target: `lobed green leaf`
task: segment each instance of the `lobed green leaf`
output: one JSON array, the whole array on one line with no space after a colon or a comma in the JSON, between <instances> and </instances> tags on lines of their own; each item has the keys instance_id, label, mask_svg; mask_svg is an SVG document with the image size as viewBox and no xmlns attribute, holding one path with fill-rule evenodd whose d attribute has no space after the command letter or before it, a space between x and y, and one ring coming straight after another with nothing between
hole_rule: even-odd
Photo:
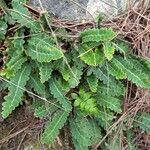
<instances>
[{"instance_id":1,"label":"lobed green leaf","mask_svg":"<svg viewBox=\"0 0 150 150\"><path fill-rule=\"evenodd\" d=\"M66 111L70 111L72 108L72 107L70 103L68 98L66 97L62 88L58 81L54 78L51 78L50 82L49 80L49 86L51 93L54 97L55 98L57 99L62 106L64 110L65 109Z\"/></svg>"},{"instance_id":2,"label":"lobed green leaf","mask_svg":"<svg viewBox=\"0 0 150 150\"><path fill-rule=\"evenodd\" d=\"M82 43L93 42L105 42L110 41L116 37L118 35L111 29L113 28L102 28L98 29L88 29L82 32L81 35Z\"/></svg>"},{"instance_id":3,"label":"lobed green leaf","mask_svg":"<svg viewBox=\"0 0 150 150\"><path fill-rule=\"evenodd\" d=\"M69 114L68 112L64 111L58 111L52 119L53 120L48 121L43 134L42 137L42 143L47 144L52 144L56 138L59 133L59 129L61 129L64 125L66 121Z\"/></svg>"},{"instance_id":4,"label":"lobed green leaf","mask_svg":"<svg viewBox=\"0 0 150 150\"><path fill-rule=\"evenodd\" d=\"M40 36L36 36L38 37L32 37L29 41L28 39L27 55L29 55L33 60L37 60L37 61L42 63L43 62L50 62L50 61L59 59L63 57L63 53L60 48L57 48L54 44L51 38L47 36L44 37Z\"/></svg>"},{"instance_id":5,"label":"lobed green leaf","mask_svg":"<svg viewBox=\"0 0 150 150\"><path fill-rule=\"evenodd\" d=\"M3 105L2 110L2 116L3 118L7 118L12 112L19 104L22 100L22 97L24 92L22 88L24 88L26 84L26 83L29 79L30 71L31 73L31 68L26 64L23 68L16 73L15 77L14 77L10 80L10 84L8 88L9 92L7 96L4 97L5 101L4 103L3 101L2 107Z\"/></svg>"}]
</instances>

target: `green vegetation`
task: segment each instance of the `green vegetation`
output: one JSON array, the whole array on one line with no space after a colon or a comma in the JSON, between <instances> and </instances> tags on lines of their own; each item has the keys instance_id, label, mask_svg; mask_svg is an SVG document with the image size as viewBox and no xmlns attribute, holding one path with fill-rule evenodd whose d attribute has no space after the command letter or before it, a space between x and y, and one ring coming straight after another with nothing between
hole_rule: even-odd
<instances>
[{"instance_id":1,"label":"green vegetation","mask_svg":"<svg viewBox=\"0 0 150 150\"><path fill-rule=\"evenodd\" d=\"M35 96L32 104L36 117L43 118L50 118L49 113L53 117L46 123L44 132L41 139L42 143L47 144L53 143L59 133L59 131L67 122L70 127L73 144L77 150L87 150L90 146L97 145L101 139L116 120L117 116L121 115L122 111L123 101L125 93L125 81L127 80L142 88L150 88L150 62L137 57L130 52L130 47L124 42L117 39L117 34L111 28L89 29L82 31L77 43L73 43L71 39L58 36L58 37L54 34L54 30L60 30L51 26L51 21L47 26L47 14L44 14L36 19L24 5L25 0L12 0L10 4L13 9L4 8L4 12L0 17L0 43L7 43L7 49L4 51L0 51L1 55L6 58L0 73L2 79L6 80L1 83L0 89L8 91L8 94L4 98L1 115L5 120L20 104L25 98L30 97L30 100ZM146 132L150 132L149 124L148 124L150 116L147 112L144 115L138 114L135 119L134 128L139 128ZM109 140L105 139L107 144L112 143L109 146L106 144L104 149L111 149L111 145L115 148L118 143L118 139L113 140L113 144L109 138ZM69 48L64 50L59 44L64 42L65 43L69 43ZM67 34L67 31L61 30L59 31ZM128 132L125 128L123 132ZM33 95L31 94L34 93L38 96ZM114 132L115 128L111 131Z\"/></svg>"}]
</instances>

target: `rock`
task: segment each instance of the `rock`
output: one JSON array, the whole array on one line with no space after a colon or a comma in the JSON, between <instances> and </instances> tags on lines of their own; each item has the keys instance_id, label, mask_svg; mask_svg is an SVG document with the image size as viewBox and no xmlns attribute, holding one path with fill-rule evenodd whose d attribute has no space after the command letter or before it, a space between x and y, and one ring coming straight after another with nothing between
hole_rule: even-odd
<instances>
[{"instance_id":1,"label":"rock","mask_svg":"<svg viewBox=\"0 0 150 150\"><path fill-rule=\"evenodd\" d=\"M78 5L70 0L41 0L41 2L43 6L49 13L53 14L59 18L62 19L77 20L81 19L85 19L86 17L86 6L88 2L88 0L76 0L76 2L80 5ZM39 0L30 0L30 4L34 6L39 6L37 7L41 6L39 4ZM81 5L81 7L78 6ZM82 8L85 7L85 9Z\"/></svg>"},{"instance_id":2,"label":"rock","mask_svg":"<svg viewBox=\"0 0 150 150\"><path fill-rule=\"evenodd\" d=\"M113 18L111 17L115 16L128 8L129 4L129 0L89 0L88 4L87 5L87 11L91 13L89 14L93 14L91 15L95 18L97 17L99 13L101 13L105 14L106 17ZM140 0L130 0L131 4L131 5L135 5L135 3L136 3Z\"/></svg>"},{"instance_id":3,"label":"rock","mask_svg":"<svg viewBox=\"0 0 150 150\"><path fill-rule=\"evenodd\" d=\"M46 9L49 13L53 14L59 18L61 19L74 20L81 20L83 19L90 20L94 18L96 18L99 13L103 13L110 17L116 15L122 11L125 10L128 3L128 0L30 0L30 5L37 7L41 7L40 5L40 1L44 9ZM139 1L140 0L130 0L132 4Z\"/></svg>"}]
</instances>

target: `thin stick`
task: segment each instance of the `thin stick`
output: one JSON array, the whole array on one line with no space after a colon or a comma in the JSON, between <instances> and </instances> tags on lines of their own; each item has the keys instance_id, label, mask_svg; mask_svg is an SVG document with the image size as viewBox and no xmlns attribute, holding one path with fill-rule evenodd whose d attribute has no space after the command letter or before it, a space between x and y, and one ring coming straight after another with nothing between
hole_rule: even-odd
<instances>
[{"instance_id":1,"label":"thin stick","mask_svg":"<svg viewBox=\"0 0 150 150\"><path fill-rule=\"evenodd\" d=\"M26 127L25 127L22 129L14 133L9 135L9 136L6 137L1 140L0 139L0 143L3 143L8 141L12 138L23 132L29 128L31 126L32 122Z\"/></svg>"},{"instance_id":2,"label":"thin stick","mask_svg":"<svg viewBox=\"0 0 150 150\"><path fill-rule=\"evenodd\" d=\"M23 142L27 134L28 133L25 133L19 144L17 148L17 150L20 150L21 145Z\"/></svg>"},{"instance_id":3,"label":"thin stick","mask_svg":"<svg viewBox=\"0 0 150 150\"><path fill-rule=\"evenodd\" d=\"M94 148L93 150L96 150L99 146L108 136L120 122L131 112L132 112L132 111L134 108L134 106L131 108L120 117L109 129L107 133L102 139Z\"/></svg>"},{"instance_id":4,"label":"thin stick","mask_svg":"<svg viewBox=\"0 0 150 150\"><path fill-rule=\"evenodd\" d=\"M33 92L26 90L28 89L23 88L8 80L2 77L0 77L0 80L2 80L17 87L22 90L25 91L30 94L36 97L49 103L63 110L65 110L63 108L59 106L54 103L47 100L47 99L33 93Z\"/></svg>"},{"instance_id":5,"label":"thin stick","mask_svg":"<svg viewBox=\"0 0 150 150\"><path fill-rule=\"evenodd\" d=\"M48 17L45 13L44 16L46 20L48 26L52 34L52 36L53 36L56 43L57 47L60 47L58 42L57 37L54 32L52 28L48 19ZM67 60L67 59L63 53L62 52L63 56L63 59L71 72L77 83L78 83L77 77L76 76L70 66ZM42 4L41 0L39 0L39 2L41 9L45 9L44 8ZM61 47L60 50L61 52Z\"/></svg>"}]
</instances>

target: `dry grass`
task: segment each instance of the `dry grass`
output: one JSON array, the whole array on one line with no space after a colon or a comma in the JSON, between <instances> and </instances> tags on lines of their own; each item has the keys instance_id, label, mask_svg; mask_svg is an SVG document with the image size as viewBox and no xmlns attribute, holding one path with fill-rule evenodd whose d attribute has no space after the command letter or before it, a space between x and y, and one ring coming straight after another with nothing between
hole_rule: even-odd
<instances>
[{"instance_id":1,"label":"dry grass","mask_svg":"<svg viewBox=\"0 0 150 150\"><path fill-rule=\"evenodd\" d=\"M118 16L112 20L107 21L109 22L104 22L105 27L106 26L109 26L113 28L122 36L126 39L133 44L133 52L138 55L144 57L145 59L149 59L150 57L150 1L146 0L141 0L138 6L134 7L131 8L123 14Z\"/></svg>"},{"instance_id":2,"label":"dry grass","mask_svg":"<svg viewBox=\"0 0 150 150\"><path fill-rule=\"evenodd\" d=\"M138 6L129 9L128 11L121 15L113 19L106 22L104 22L104 26L109 26L113 28L118 32L120 36L129 41L132 45L132 49L133 53L145 59L150 60L150 1L145 0L141 0ZM127 83L127 88L124 106L124 110L125 112L131 108L133 108L130 114L130 118L128 121L129 128L132 124L135 116L137 112L145 112L150 113L150 90L141 89L136 87L130 83ZM144 133L140 130L136 130L135 133L136 136L135 141L137 149L142 150L146 150L150 149L150 134L148 133Z\"/></svg>"},{"instance_id":3,"label":"dry grass","mask_svg":"<svg viewBox=\"0 0 150 150\"><path fill-rule=\"evenodd\" d=\"M133 7L131 7L123 13L122 14L115 17L113 19L107 19L109 16L105 16L107 20L103 21L100 25L101 26L111 27L116 31L117 31L119 35L125 39L133 45L133 52L138 55L144 57L145 59L149 59L150 57L150 1L148 0L141 0L137 6ZM71 32L72 37L76 37L80 36L78 34L82 29L94 27L96 26L95 22L87 21L83 20L82 22L74 21L62 20L55 18L53 18L52 22L52 26L69 29Z\"/></svg>"}]
</instances>

